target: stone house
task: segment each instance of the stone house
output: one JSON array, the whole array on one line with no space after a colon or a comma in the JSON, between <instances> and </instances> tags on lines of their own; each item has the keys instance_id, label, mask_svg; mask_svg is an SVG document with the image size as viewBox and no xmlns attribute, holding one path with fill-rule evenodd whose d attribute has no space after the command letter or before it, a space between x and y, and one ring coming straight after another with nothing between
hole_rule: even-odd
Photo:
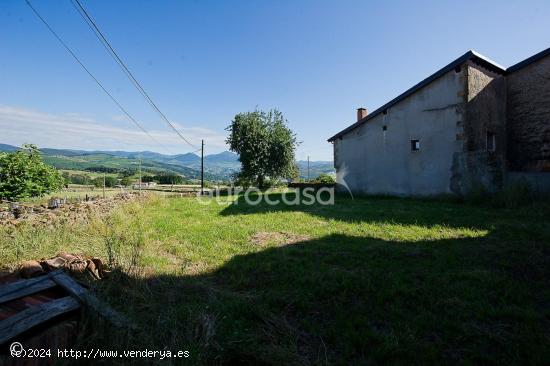
<instances>
[{"instance_id":1,"label":"stone house","mask_svg":"<svg viewBox=\"0 0 550 366\"><path fill-rule=\"evenodd\" d=\"M462 195L480 185L493 192L516 182L525 181L537 190L550 191L550 48L507 68L473 51L468 52L370 114L363 108L357 109L357 121L327 140L333 144L337 183L353 192L409 196L446 194L451 193Z\"/></svg>"}]
</instances>

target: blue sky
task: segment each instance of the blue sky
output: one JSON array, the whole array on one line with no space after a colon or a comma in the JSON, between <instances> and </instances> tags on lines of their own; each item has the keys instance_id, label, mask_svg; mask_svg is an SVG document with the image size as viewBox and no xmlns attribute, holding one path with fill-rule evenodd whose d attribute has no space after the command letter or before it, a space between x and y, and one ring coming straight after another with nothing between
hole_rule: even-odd
<instances>
[{"instance_id":1,"label":"blue sky","mask_svg":"<svg viewBox=\"0 0 550 366\"><path fill-rule=\"evenodd\" d=\"M321 1L81 1L131 70L163 111L195 145L205 138L207 153L224 151L225 128L236 113L250 110L276 108L283 112L301 142L297 159L332 160L332 146L325 140L355 120L355 109L360 106L373 110L470 49L474 49L504 66L509 66L550 46L550 2L546 1ZM46 147L96 149L151 150L166 153L181 153L190 151L149 107L110 58L68 0L32 0L34 6L91 70L120 101L169 151L155 144L130 123L48 32L22 0L1 0L0 5L0 143L18 144L30 142Z\"/></svg>"}]
</instances>

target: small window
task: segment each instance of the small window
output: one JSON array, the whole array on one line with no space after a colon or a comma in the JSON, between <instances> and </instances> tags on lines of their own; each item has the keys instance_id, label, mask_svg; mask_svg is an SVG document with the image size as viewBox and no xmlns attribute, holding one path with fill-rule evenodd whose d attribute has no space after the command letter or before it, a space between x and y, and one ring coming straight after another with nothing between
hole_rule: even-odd
<instances>
[{"instance_id":1,"label":"small window","mask_svg":"<svg viewBox=\"0 0 550 366\"><path fill-rule=\"evenodd\" d=\"M420 141L416 139L412 139L414 140L411 140L411 151L419 151L420 149Z\"/></svg>"},{"instance_id":2,"label":"small window","mask_svg":"<svg viewBox=\"0 0 550 366\"><path fill-rule=\"evenodd\" d=\"M387 115L388 112L387 109L384 109L383 111L383 115Z\"/></svg>"},{"instance_id":3,"label":"small window","mask_svg":"<svg viewBox=\"0 0 550 366\"><path fill-rule=\"evenodd\" d=\"M387 131L387 125L384 125L383 127L383 131Z\"/></svg>"},{"instance_id":4,"label":"small window","mask_svg":"<svg viewBox=\"0 0 550 366\"><path fill-rule=\"evenodd\" d=\"M455 67L454 71L457 73L460 73L461 71L461 66L456 66L458 67Z\"/></svg>"},{"instance_id":5,"label":"small window","mask_svg":"<svg viewBox=\"0 0 550 366\"><path fill-rule=\"evenodd\" d=\"M486 145L487 151L496 151L496 134L488 131L486 135Z\"/></svg>"}]
</instances>

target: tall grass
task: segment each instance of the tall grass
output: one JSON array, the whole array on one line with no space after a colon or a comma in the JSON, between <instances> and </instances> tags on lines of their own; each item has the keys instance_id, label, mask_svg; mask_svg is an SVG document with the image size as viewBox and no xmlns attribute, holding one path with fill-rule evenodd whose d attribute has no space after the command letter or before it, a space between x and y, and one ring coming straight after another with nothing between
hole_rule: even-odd
<instances>
[{"instance_id":1,"label":"tall grass","mask_svg":"<svg viewBox=\"0 0 550 366\"><path fill-rule=\"evenodd\" d=\"M545 311L549 293L550 263L550 216L529 206L518 209L496 209L490 204L473 205L446 201L368 197L352 199L337 197L335 206L248 206L243 203L224 205L201 205L193 198L149 198L145 201L122 204L106 218L91 217L85 225L35 228L23 225L15 229L0 229L0 263L3 268L15 268L19 260L53 256L59 251L98 256L114 269L108 277L90 285L100 298L138 324L138 332L117 329L88 313L81 330L77 348L190 350L189 364L496 364L514 363L543 364L547 360L548 320ZM522 202L524 191L519 189L503 202ZM162 363L157 360L136 360L136 364ZM182 364L181 360L165 360L163 364ZM228 204L240 199L228 196Z\"/></svg>"},{"instance_id":2,"label":"tall grass","mask_svg":"<svg viewBox=\"0 0 550 366\"><path fill-rule=\"evenodd\" d=\"M520 182L505 186L502 190L494 192L489 191L486 187L480 184L474 186L472 190L464 197L464 201L469 204L493 207L494 208L500 208L513 209L522 208L534 205L538 207L543 207L550 208L550 195L546 193L534 191L532 187L526 182Z\"/></svg>"},{"instance_id":3,"label":"tall grass","mask_svg":"<svg viewBox=\"0 0 550 366\"><path fill-rule=\"evenodd\" d=\"M82 217L81 225L72 225L61 221L50 224L23 222L16 227L0 227L0 269L7 270L15 270L19 263L26 260L35 260L52 257L61 251L79 255L99 257L105 259L109 266L115 268L119 267L125 270L136 269L139 265L145 242L145 219L144 210L147 205L155 203L159 198L152 195L141 202L132 202L124 204L114 209L108 217L100 217L91 212Z\"/></svg>"}]
</instances>

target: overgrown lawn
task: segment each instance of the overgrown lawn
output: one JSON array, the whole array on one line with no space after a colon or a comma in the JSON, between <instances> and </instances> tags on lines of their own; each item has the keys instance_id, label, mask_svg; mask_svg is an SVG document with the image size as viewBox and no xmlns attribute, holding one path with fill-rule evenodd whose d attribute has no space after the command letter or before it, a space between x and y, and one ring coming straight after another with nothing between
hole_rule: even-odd
<instances>
[{"instance_id":1,"label":"overgrown lawn","mask_svg":"<svg viewBox=\"0 0 550 366\"><path fill-rule=\"evenodd\" d=\"M80 346L189 350L194 364L545 364L550 358L550 290L550 209L541 204L513 210L481 207L443 201L384 198L336 198L335 206L249 206L235 197L227 197L227 204L202 204L193 198L153 198L142 205L133 202L117 209L107 221L94 220L78 228L60 227L53 229L21 227L12 232L0 229L2 267L13 269L20 260L52 256L61 250L100 256L117 268L108 279L93 284L100 296L139 324L139 333L127 334L90 321ZM103 332L111 334L107 341Z\"/></svg>"}]
</instances>

